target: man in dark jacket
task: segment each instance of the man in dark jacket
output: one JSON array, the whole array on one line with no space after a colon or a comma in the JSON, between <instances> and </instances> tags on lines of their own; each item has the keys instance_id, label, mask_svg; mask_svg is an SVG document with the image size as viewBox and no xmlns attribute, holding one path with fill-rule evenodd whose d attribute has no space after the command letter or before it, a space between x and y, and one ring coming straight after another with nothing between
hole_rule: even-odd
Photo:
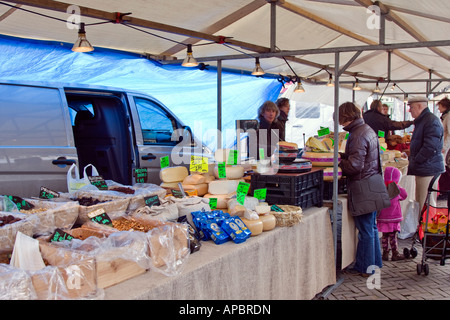
<instances>
[{"instance_id":1,"label":"man in dark jacket","mask_svg":"<svg viewBox=\"0 0 450 320\"><path fill-rule=\"evenodd\" d=\"M415 127L412 136L410 146L410 152L408 170L407 175L415 175L416 187L416 199L419 203L419 208L422 208L425 202L428 191L428 187L431 180L435 175L445 171L442 153L443 143L443 127L440 119L431 112L428 107L428 100L424 97L413 97L408 100L409 111L414 119L414 123ZM436 205L436 193L431 193L430 205Z\"/></svg>"},{"instance_id":2,"label":"man in dark jacket","mask_svg":"<svg viewBox=\"0 0 450 320\"><path fill-rule=\"evenodd\" d=\"M414 121L394 121L390 119L388 115L382 113L382 108L383 108L381 100L374 100L370 106L370 110L366 111L363 116L364 122L370 126L375 132L378 135L380 131L384 132L384 137L387 138L390 130L400 130L405 129L412 125Z\"/></svg>"}]
</instances>

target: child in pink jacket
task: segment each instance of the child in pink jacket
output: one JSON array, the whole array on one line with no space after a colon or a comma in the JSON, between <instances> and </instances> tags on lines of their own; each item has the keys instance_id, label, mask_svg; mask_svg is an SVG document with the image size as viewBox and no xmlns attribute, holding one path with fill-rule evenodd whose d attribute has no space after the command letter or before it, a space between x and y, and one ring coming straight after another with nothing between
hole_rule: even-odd
<instances>
[{"instance_id":1,"label":"child in pink jacket","mask_svg":"<svg viewBox=\"0 0 450 320\"><path fill-rule=\"evenodd\" d=\"M402 210L401 211L400 201L406 199L407 195L406 190L398 185L399 182L402 176L400 170L394 167L385 167L384 178L386 186L393 182L396 183L400 192L396 197L392 198L390 207L382 209L377 219L377 225L379 232L382 232L382 250L383 248L382 259L386 262L389 258L389 244L392 251L391 261L403 260L406 257L398 252L398 246L397 233L401 230L400 223L403 219Z\"/></svg>"}]
</instances>

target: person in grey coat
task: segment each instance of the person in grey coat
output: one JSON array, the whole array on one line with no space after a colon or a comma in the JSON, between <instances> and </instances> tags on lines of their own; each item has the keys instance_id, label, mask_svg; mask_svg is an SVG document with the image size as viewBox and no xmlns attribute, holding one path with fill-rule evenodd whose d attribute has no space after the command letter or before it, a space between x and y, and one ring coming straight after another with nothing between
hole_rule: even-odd
<instances>
[{"instance_id":1,"label":"person in grey coat","mask_svg":"<svg viewBox=\"0 0 450 320\"><path fill-rule=\"evenodd\" d=\"M442 156L443 140L443 127L440 119L429 110L428 105L428 99L425 97L413 97L408 100L409 111L414 119L414 129L411 140L409 162L407 174L415 176L416 188L416 199L419 203L419 208L422 209L425 203L428 192L428 187L432 179L435 175L445 171L443 155ZM436 198L437 194L434 192L430 194L430 205L436 206ZM437 190L437 185L433 188Z\"/></svg>"}]
</instances>

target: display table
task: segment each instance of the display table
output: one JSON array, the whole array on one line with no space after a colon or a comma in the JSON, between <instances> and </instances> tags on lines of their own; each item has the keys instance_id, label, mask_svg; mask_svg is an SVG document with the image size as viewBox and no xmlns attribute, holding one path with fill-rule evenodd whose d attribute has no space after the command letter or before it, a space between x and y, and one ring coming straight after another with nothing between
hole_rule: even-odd
<instances>
[{"instance_id":1,"label":"display table","mask_svg":"<svg viewBox=\"0 0 450 320\"><path fill-rule=\"evenodd\" d=\"M324 207L313 207L304 211L303 221L292 227L279 227L251 238L240 244L229 242L218 246L211 241L202 242L200 251L193 253L179 275L167 276L151 270L139 276L105 289L105 299L146 299L179 300L219 300L250 299L254 300L269 299L311 299L326 287L336 282L336 273L334 257L332 230L328 208Z\"/></svg>"}]
</instances>

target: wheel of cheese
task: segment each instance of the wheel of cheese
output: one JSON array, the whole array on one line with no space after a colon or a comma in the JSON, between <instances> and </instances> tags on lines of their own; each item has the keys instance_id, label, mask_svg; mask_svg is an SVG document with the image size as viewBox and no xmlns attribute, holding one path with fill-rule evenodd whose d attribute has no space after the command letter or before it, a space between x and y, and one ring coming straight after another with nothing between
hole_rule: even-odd
<instances>
[{"instance_id":1,"label":"wheel of cheese","mask_svg":"<svg viewBox=\"0 0 450 320\"><path fill-rule=\"evenodd\" d=\"M255 210L259 215L263 215L269 213L271 209L271 207L267 205L262 205L260 204L255 206Z\"/></svg>"},{"instance_id":2,"label":"wheel of cheese","mask_svg":"<svg viewBox=\"0 0 450 320\"><path fill-rule=\"evenodd\" d=\"M184 178L184 179L182 183L188 185L194 185L201 184L205 183L205 176L200 174L191 174Z\"/></svg>"},{"instance_id":3,"label":"wheel of cheese","mask_svg":"<svg viewBox=\"0 0 450 320\"><path fill-rule=\"evenodd\" d=\"M276 219L274 215L272 214L266 214L264 215L260 215L259 217L261 221L262 219L263 225L263 231L269 231L275 228L276 224Z\"/></svg>"},{"instance_id":4,"label":"wheel of cheese","mask_svg":"<svg viewBox=\"0 0 450 320\"><path fill-rule=\"evenodd\" d=\"M206 199L212 198L216 198L217 200L217 209L228 209L228 201L230 200L231 196L230 194L219 195L215 195L207 193L203 195L203 198L208 198Z\"/></svg>"},{"instance_id":5,"label":"wheel of cheese","mask_svg":"<svg viewBox=\"0 0 450 320\"><path fill-rule=\"evenodd\" d=\"M239 183L239 180L214 180L216 181L211 181L208 185L208 193L213 194L228 194L236 191Z\"/></svg>"},{"instance_id":6,"label":"wheel of cheese","mask_svg":"<svg viewBox=\"0 0 450 320\"><path fill-rule=\"evenodd\" d=\"M182 183L182 181L178 181L174 182L162 182L160 185L161 187L166 188L174 189L178 189L178 183Z\"/></svg>"},{"instance_id":7,"label":"wheel of cheese","mask_svg":"<svg viewBox=\"0 0 450 320\"><path fill-rule=\"evenodd\" d=\"M202 196L206 194L208 191L208 185L207 183L203 183L201 184L182 184L183 189L186 190L196 190L198 196Z\"/></svg>"},{"instance_id":8,"label":"wheel of cheese","mask_svg":"<svg viewBox=\"0 0 450 320\"><path fill-rule=\"evenodd\" d=\"M226 166L225 169L226 175L226 179L239 179L243 177L244 175L245 170L243 166L235 165L233 166ZM218 170L218 166L215 166L214 171L214 176L217 178L219 178Z\"/></svg>"},{"instance_id":9,"label":"wheel of cheese","mask_svg":"<svg viewBox=\"0 0 450 320\"><path fill-rule=\"evenodd\" d=\"M205 183L210 183L210 182L215 180L216 179L215 176L214 176L211 174L205 174L203 175L205 179Z\"/></svg>"},{"instance_id":10,"label":"wheel of cheese","mask_svg":"<svg viewBox=\"0 0 450 320\"><path fill-rule=\"evenodd\" d=\"M323 173L323 180L326 181L333 181L333 171L334 173L333 167L326 167L328 168L324 168ZM339 180L342 176L342 172L341 168L338 168L338 178Z\"/></svg>"},{"instance_id":11,"label":"wheel of cheese","mask_svg":"<svg viewBox=\"0 0 450 320\"><path fill-rule=\"evenodd\" d=\"M160 170L160 179L164 182L170 183L171 182L183 181L188 175L189 174L187 168L183 166L177 166L173 167L167 167Z\"/></svg>"},{"instance_id":12,"label":"wheel of cheese","mask_svg":"<svg viewBox=\"0 0 450 320\"><path fill-rule=\"evenodd\" d=\"M251 220L241 217L241 219L247 227L251 232L252 233L251 236L256 236L262 233L263 231L263 222L261 219Z\"/></svg>"},{"instance_id":13,"label":"wheel of cheese","mask_svg":"<svg viewBox=\"0 0 450 320\"><path fill-rule=\"evenodd\" d=\"M334 154L335 153L329 152L304 152L302 156L302 158L303 158L310 161L312 165L313 166L326 167L333 166ZM338 157L338 161L340 161L340 157Z\"/></svg>"}]
</instances>

